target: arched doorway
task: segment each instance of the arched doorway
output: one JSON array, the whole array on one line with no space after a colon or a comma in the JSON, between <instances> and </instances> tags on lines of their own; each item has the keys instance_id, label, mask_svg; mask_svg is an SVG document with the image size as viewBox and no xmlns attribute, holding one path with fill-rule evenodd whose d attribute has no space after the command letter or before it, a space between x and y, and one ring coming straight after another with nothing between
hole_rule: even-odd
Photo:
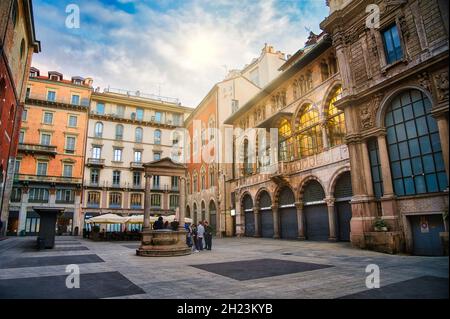
<instances>
[{"instance_id":1,"label":"arched doorway","mask_svg":"<svg viewBox=\"0 0 450 319\"><path fill-rule=\"evenodd\" d=\"M261 224L261 237L268 238L273 238L274 234L274 228L272 207L272 202L270 196L266 191L262 191L259 197L259 204Z\"/></svg>"},{"instance_id":2,"label":"arched doorway","mask_svg":"<svg viewBox=\"0 0 450 319\"><path fill-rule=\"evenodd\" d=\"M305 185L303 193L304 214L305 218L306 238L313 241L327 241L329 237L329 223L327 207L324 200L325 196L324 190L319 182L315 180L311 180Z\"/></svg>"},{"instance_id":3,"label":"arched doorway","mask_svg":"<svg viewBox=\"0 0 450 319\"><path fill-rule=\"evenodd\" d=\"M191 215L190 208L188 205L186 208L186 216L187 218L191 218Z\"/></svg>"},{"instance_id":4,"label":"arched doorway","mask_svg":"<svg viewBox=\"0 0 450 319\"><path fill-rule=\"evenodd\" d=\"M196 224L197 224L197 205L194 201L193 208L193 223Z\"/></svg>"},{"instance_id":5,"label":"arched doorway","mask_svg":"<svg viewBox=\"0 0 450 319\"><path fill-rule=\"evenodd\" d=\"M215 234L217 230L216 211L216 206L214 201L212 199L209 204L209 213L210 221L209 219L210 226L214 229L213 234Z\"/></svg>"},{"instance_id":6,"label":"arched doorway","mask_svg":"<svg viewBox=\"0 0 450 319\"><path fill-rule=\"evenodd\" d=\"M201 221L207 220L206 219L206 209L205 205L206 206L204 201L202 201L201 204Z\"/></svg>"},{"instance_id":7,"label":"arched doorway","mask_svg":"<svg viewBox=\"0 0 450 319\"><path fill-rule=\"evenodd\" d=\"M350 201L353 195L352 191L351 180L351 176L349 170L340 175L337 181L336 181L334 190L335 206L337 225L337 230L338 240L343 241L350 241L350 221L352 217L352 213L351 208Z\"/></svg>"},{"instance_id":8,"label":"arched doorway","mask_svg":"<svg viewBox=\"0 0 450 319\"><path fill-rule=\"evenodd\" d=\"M246 194L243 199L242 203L245 220L245 236L253 237L255 234L254 211L253 213L253 201L250 195Z\"/></svg>"},{"instance_id":9,"label":"arched doorway","mask_svg":"<svg viewBox=\"0 0 450 319\"><path fill-rule=\"evenodd\" d=\"M295 204L295 198L293 193L290 187L283 187L279 195L279 203L280 225L280 237L286 239L296 239L298 236L298 231L297 214Z\"/></svg>"}]
</instances>

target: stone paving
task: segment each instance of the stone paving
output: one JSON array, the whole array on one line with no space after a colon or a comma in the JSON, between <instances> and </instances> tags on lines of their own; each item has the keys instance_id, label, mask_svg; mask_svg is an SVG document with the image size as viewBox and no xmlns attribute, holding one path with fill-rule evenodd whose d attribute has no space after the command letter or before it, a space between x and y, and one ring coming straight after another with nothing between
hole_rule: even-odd
<instances>
[{"instance_id":1,"label":"stone paving","mask_svg":"<svg viewBox=\"0 0 450 319\"><path fill-rule=\"evenodd\" d=\"M32 248L35 239L30 237L18 237L0 241L0 298L55 298L55 294L50 292L52 287L58 293L57 298L171 298L185 299L226 298L418 298L448 298L449 257L427 257L384 254L352 248L349 243L335 243L244 238L233 238L213 239L213 251L204 251L181 257L139 257L135 255L136 242L98 242L72 237L57 237L55 250L36 251ZM65 284L66 266L68 262L78 264L81 272L80 291L76 292L61 286ZM371 263L380 267L381 289L366 289L366 267ZM282 267L287 266L286 271L264 271L265 267ZM232 271L243 271L245 275L233 275ZM27 286L35 287L23 293Z\"/></svg>"}]
</instances>

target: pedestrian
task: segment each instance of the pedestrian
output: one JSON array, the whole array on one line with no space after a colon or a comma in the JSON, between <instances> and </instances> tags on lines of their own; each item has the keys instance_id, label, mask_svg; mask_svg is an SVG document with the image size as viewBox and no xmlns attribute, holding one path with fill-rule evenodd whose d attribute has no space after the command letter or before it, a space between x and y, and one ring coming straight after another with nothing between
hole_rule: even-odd
<instances>
[{"instance_id":1,"label":"pedestrian","mask_svg":"<svg viewBox=\"0 0 450 319\"><path fill-rule=\"evenodd\" d=\"M205 232L205 249L207 250L211 250L212 246L212 240L213 230L212 226L208 225L210 224L205 220L204 222Z\"/></svg>"},{"instance_id":2,"label":"pedestrian","mask_svg":"<svg viewBox=\"0 0 450 319\"><path fill-rule=\"evenodd\" d=\"M186 232L186 242L187 246L191 248L193 244L192 243L191 229L190 228L188 223L185 223L184 228Z\"/></svg>"},{"instance_id":3,"label":"pedestrian","mask_svg":"<svg viewBox=\"0 0 450 319\"><path fill-rule=\"evenodd\" d=\"M193 241L193 245L192 247L194 252L199 252L198 241L198 239L197 228L195 224L192 224L191 227L191 236Z\"/></svg>"},{"instance_id":4,"label":"pedestrian","mask_svg":"<svg viewBox=\"0 0 450 319\"><path fill-rule=\"evenodd\" d=\"M203 245L203 241L205 232L205 227L204 229L203 223L204 222L200 221L197 228L198 242L198 246L200 251L202 251L204 247Z\"/></svg>"},{"instance_id":5,"label":"pedestrian","mask_svg":"<svg viewBox=\"0 0 450 319\"><path fill-rule=\"evenodd\" d=\"M165 221L164 226L163 228L166 229L170 229L170 225L168 221Z\"/></svg>"}]
</instances>

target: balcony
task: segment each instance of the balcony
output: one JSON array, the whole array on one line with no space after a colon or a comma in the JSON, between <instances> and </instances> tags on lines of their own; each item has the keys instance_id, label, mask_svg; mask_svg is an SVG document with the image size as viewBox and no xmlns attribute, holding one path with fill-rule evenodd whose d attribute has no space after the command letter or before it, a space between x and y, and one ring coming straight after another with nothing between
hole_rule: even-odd
<instances>
[{"instance_id":1,"label":"balcony","mask_svg":"<svg viewBox=\"0 0 450 319\"><path fill-rule=\"evenodd\" d=\"M133 170L144 170L143 163L141 162L130 162L130 169Z\"/></svg>"},{"instance_id":2,"label":"balcony","mask_svg":"<svg viewBox=\"0 0 450 319\"><path fill-rule=\"evenodd\" d=\"M17 181L24 182L37 182L48 183L69 184L82 184L82 179L80 178L71 177L55 176L38 175L22 174L16 174Z\"/></svg>"},{"instance_id":3,"label":"balcony","mask_svg":"<svg viewBox=\"0 0 450 319\"><path fill-rule=\"evenodd\" d=\"M85 108L89 107L89 98L85 97L81 97L78 99L73 98L70 96L60 96L57 94L55 98L49 98L46 94L42 94L30 93L26 99L26 103L39 104L63 104L78 107L76 106Z\"/></svg>"},{"instance_id":4,"label":"balcony","mask_svg":"<svg viewBox=\"0 0 450 319\"><path fill-rule=\"evenodd\" d=\"M98 167L103 168L105 164L105 159L101 158L88 158L87 162L87 166L90 167Z\"/></svg>"},{"instance_id":5,"label":"balcony","mask_svg":"<svg viewBox=\"0 0 450 319\"><path fill-rule=\"evenodd\" d=\"M54 157L57 153L57 147L48 145L39 144L19 143L18 148L18 152L25 154L29 154L34 155L34 154L49 155Z\"/></svg>"}]
</instances>

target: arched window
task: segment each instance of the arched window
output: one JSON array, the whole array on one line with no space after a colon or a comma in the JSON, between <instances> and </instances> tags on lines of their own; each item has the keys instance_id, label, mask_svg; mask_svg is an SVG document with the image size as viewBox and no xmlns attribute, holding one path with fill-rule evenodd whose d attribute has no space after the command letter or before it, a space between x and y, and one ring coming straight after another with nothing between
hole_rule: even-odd
<instances>
[{"instance_id":1,"label":"arched window","mask_svg":"<svg viewBox=\"0 0 450 319\"><path fill-rule=\"evenodd\" d=\"M186 186L187 194L191 194L192 193L191 184L191 178L190 174L188 174L186 180Z\"/></svg>"},{"instance_id":2,"label":"arched window","mask_svg":"<svg viewBox=\"0 0 450 319\"><path fill-rule=\"evenodd\" d=\"M193 175L193 193L197 193L198 191L198 177L197 172L194 172Z\"/></svg>"},{"instance_id":3,"label":"arched window","mask_svg":"<svg viewBox=\"0 0 450 319\"><path fill-rule=\"evenodd\" d=\"M209 168L209 187L211 187L215 186L215 180L214 167L211 165Z\"/></svg>"},{"instance_id":4,"label":"arched window","mask_svg":"<svg viewBox=\"0 0 450 319\"><path fill-rule=\"evenodd\" d=\"M25 55L25 41L26 40L22 39L20 47L20 58L23 59Z\"/></svg>"},{"instance_id":5,"label":"arched window","mask_svg":"<svg viewBox=\"0 0 450 319\"><path fill-rule=\"evenodd\" d=\"M303 108L300 113L297 120L298 125L296 135L296 140L298 147L300 157L309 156L321 152L323 148L322 133L320 125L320 119L318 110L310 104L306 104Z\"/></svg>"},{"instance_id":6,"label":"arched window","mask_svg":"<svg viewBox=\"0 0 450 319\"><path fill-rule=\"evenodd\" d=\"M437 123L431 114L431 102L420 90L407 90L393 99L385 115L385 124L387 132L387 140L394 191L397 196L403 196L444 191L448 185L442 153Z\"/></svg>"},{"instance_id":7,"label":"arched window","mask_svg":"<svg viewBox=\"0 0 450 319\"><path fill-rule=\"evenodd\" d=\"M201 190L205 190L206 188L206 174L205 169L206 168L202 167L201 172Z\"/></svg>"},{"instance_id":8,"label":"arched window","mask_svg":"<svg viewBox=\"0 0 450 319\"><path fill-rule=\"evenodd\" d=\"M123 125L119 124L117 124L115 130L115 136L116 140L122 140L123 138L123 129L124 129Z\"/></svg>"},{"instance_id":9,"label":"arched window","mask_svg":"<svg viewBox=\"0 0 450 319\"><path fill-rule=\"evenodd\" d=\"M209 134L209 140L213 140L215 137L215 121L213 116L211 116L209 120L208 126Z\"/></svg>"},{"instance_id":10,"label":"arched window","mask_svg":"<svg viewBox=\"0 0 450 319\"><path fill-rule=\"evenodd\" d=\"M13 25L15 28L18 18L18 13L19 13L17 0L14 0L12 11L12 19Z\"/></svg>"},{"instance_id":11,"label":"arched window","mask_svg":"<svg viewBox=\"0 0 450 319\"><path fill-rule=\"evenodd\" d=\"M291 125L288 119L282 119L278 127L279 150L279 160L282 161L288 161L292 159L293 159L294 155L292 139L291 135L292 135Z\"/></svg>"},{"instance_id":12,"label":"arched window","mask_svg":"<svg viewBox=\"0 0 450 319\"><path fill-rule=\"evenodd\" d=\"M154 144L158 144L157 145L161 144L161 131L159 130L155 130L154 135Z\"/></svg>"},{"instance_id":13,"label":"arched window","mask_svg":"<svg viewBox=\"0 0 450 319\"><path fill-rule=\"evenodd\" d=\"M330 147L336 146L344 143L345 134L346 134L345 122L344 111L340 110L335 106L335 102L341 98L342 88L340 87L334 91L327 106L328 107L327 112L327 126L329 139L330 143Z\"/></svg>"},{"instance_id":14,"label":"arched window","mask_svg":"<svg viewBox=\"0 0 450 319\"><path fill-rule=\"evenodd\" d=\"M243 143L243 153L244 175L250 175L253 173L253 169L252 164L250 160L249 147L249 143L248 139L245 139Z\"/></svg>"},{"instance_id":15,"label":"arched window","mask_svg":"<svg viewBox=\"0 0 450 319\"><path fill-rule=\"evenodd\" d=\"M137 127L135 131L135 141L138 142L142 142L143 136L143 129L141 127Z\"/></svg>"},{"instance_id":16,"label":"arched window","mask_svg":"<svg viewBox=\"0 0 450 319\"><path fill-rule=\"evenodd\" d=\"M103 131L103 123L101 122L97 122L95 125L95 137L102 137Z\"/></svg>"},{"instance_id":17,"label":"arched window","mask_svg":"<svg viewBox=\"0 0 450 319\"><path fill-rule=\"evenodd\" d=\"M324 81L329 78L330 74L329 73L329 69L328 64L324 61L323 60L320 64L321 73L322 81Z\"/></svg>"}]
</instances>

